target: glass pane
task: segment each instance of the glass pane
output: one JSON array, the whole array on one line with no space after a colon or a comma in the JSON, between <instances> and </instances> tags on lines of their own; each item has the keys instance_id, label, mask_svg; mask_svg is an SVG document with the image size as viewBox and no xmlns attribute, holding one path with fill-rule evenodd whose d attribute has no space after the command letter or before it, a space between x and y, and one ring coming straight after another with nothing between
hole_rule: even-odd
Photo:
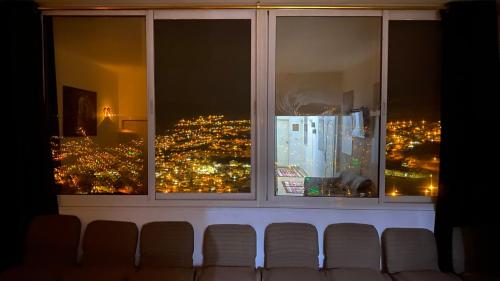
<instances>
[{"instance_id":1,"label":"glass pane","mask_svg":"<svg viewBox=\"0 0 500 281\"><path fill-rule=\"evenodd\" d=\"M440 23L436 21L390 21L389 26L388 83L388 106L386 140L386 158L385 185L386 195L395 196L403 195L410 196L436 196L439 179L439 152L441 127L440 120L440 60L441 44Z\"/></svg>"},{"instance_id":2,"label":"glass pane","mask_svg":"<svg viewBox=\"0 0 500 281\"><path fill-rule=\"evenodd\" d=\"M380 65L381 43L381 19L377 17L276 17L276 78L275 115L276 120L275 195L306 196L327 196L378 197L378 154L380 107Z\"/></svg>"},{"instance_id":3,"label":"glass pane","mask_svg":"<svg viewBox=\"0 0 500 281\"><path fill-rule=\"evenodd\" d=\"M215 193L249 193L251 189L251 21L246 19L216 20L155 20L155 91L156 129L155 146L156 192L161 193L192 192Z\"/></svg>"},{"instance_id":4,"label":"glass pane","mask_svg":"<svg viewBox=\"0 0 500 281\"><path fill-rule=\"evenodd\" d=\"M147 194L147 151L146 146L147 140L145 26L145 20L141 17L53 17L53 30L58 112L58 133L51 138L53 160L55 164L55 178L62 194Z\"/></svg>"}]
</instances>

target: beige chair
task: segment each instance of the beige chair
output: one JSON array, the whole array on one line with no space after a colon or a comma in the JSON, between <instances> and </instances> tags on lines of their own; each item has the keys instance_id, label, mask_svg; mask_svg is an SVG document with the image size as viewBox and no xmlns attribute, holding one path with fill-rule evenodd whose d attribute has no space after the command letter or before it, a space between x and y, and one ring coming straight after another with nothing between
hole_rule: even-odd
<instances>
[{"instance_id":1,"label":"beige chair","mask_svg":"<svg viewBox=\"0 0 500 281\"><path fill-rule=\"evenodd\" d=\"M0 275L0 280L5 281L53 281L60 280L63 273L76 265L81 228L81 222L76 216L66 215L47 215L35 217L31 223L25 241L24 259L22 265L8 270L4 272Z\"/></svg>"},{"instance_id":2,"label":"beige chair","mask_svg":"<svg viewBox=\"0 0 500 281\"><path fill-rule=\"evenodd\" d=\"M262 281L322 281L326 280L324 273L318 270L318 257L319 253L318 244L318 234L314 225L302 223L274 223L267 227L265 233L265 268L262 273Z\"/></svg>"},{"instance_id":3,"label":"beige chair","mask_svg":"<svg viewBox=\"0 0 500 281\"><path fill-rule=\"evenodd\" d=\"M380 245L378 232L372 225L348 223L331 224L326 228L324 236L324 252L325 258L324 263L324 267L329 281L348 281L352 280L361 281L381 281L390 280L389 276L384 276L380 271Z\"/></svg>"},{"instance_id":4,"label":"beige chair","mask_svg":"<svg viewBox=\"0 0 500 281\"><path fill-rule=\"evenodd\" d=\"M83 252L82 259L78 267L63 275L63 281L123 281L134 271L135 253L137 244L138 230L134 222L106 221L98 220L88 224L84 235L82 248Z\"/></svg>"},{"instance_id":5,"label":"beige chair","mask_svg":"<svg viewBox=\"0 0 500 281\"><path fill-rule=\"evenodd\" d=\"M426 229L412 228L389 228L384 231L382 236L383 262L384 270L389 273L394 280L399 281L453 281L460 280L457 276L440 272L438 265L438 259L436 243L432 232Z\"/></svg>"},{"instance_id":6,"label":"beige chair","mask_svg":"<svg viewBox=\"0 0 500 281\"><path fill-rule=\"evenodd\" d=\"M220 225L212 225L208 226L204 233L203 252L203 267L197 275L197 281L260 281L260 273L255 268L256 246L256 234L254 229L249 225L222 224Z\"/></svg>"},{"instance_id":7,"label":"beige chair","mask_svg":"<svg viewBox=\"0 0 500 281\"><path fill-rule=\"evenodd\" d=\"M181 222L153 222L145 224L141 229L140 248L140 257L139 270L129 276L129 281L158 281L162 280L175 281L192 281L194 278L193 259L194 241L194 232L191 223L179 221Z\"/></svg>"}]
</instances>

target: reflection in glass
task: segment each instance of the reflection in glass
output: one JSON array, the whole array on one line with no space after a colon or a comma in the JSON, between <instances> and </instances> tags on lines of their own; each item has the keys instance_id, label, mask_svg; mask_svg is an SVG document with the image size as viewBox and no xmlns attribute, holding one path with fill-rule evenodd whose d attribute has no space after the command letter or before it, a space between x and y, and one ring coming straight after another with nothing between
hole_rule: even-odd
<instances>
[{"instance_id":1,"label":"reflection in glass","mask_svg":"<svg viewBox=\"0 0 500 281\"><path fill-rule=\"evenodd\" d=\"M276 62L275 129L276 153L275 157L276 195L305 196L335 196L376 197L378 193L378 152L380 108L380 65L381 21L379 17L276 17L276 47L275 56Z\"/></svg>"},{"instance_id":2,"label":"reflection in glass","mask_svg":"<svg viewBox=\"0 0 500 281\"><path fill-rule=\"evenodd\" d=\"M51 139L54 176L62 194L147 194L146 144L147 140L145 36L145 20L139 17L52 17L53 30L57 96L57 128Z\"/></svg>"},{"instance_id":3,"label":"reflection in glass","mask_svg":"<svg viewBox=\"0 0 500 281\"><path fill-rule=\"evenodd\" d=\"M250 19L219 19L215 20L155 20L155 105L156 109L155 172L156 192L161 193L199 192L204 193L249 193L251 189L251 28Z\"/></svg>"},{"instance_id":4,"label":"reflection in glass","mask_svg":"<svg viewBox=\"0 0 500 281\"><path fill-rule=\"evenodd\" d=\"M436 21L389 21L388 88L388 111L386 131L386 164L385 177L386 195L395 196L436 196L439 182L439 153L441 128L440 119L440 23Z\"/></svg>"}]
</instances>

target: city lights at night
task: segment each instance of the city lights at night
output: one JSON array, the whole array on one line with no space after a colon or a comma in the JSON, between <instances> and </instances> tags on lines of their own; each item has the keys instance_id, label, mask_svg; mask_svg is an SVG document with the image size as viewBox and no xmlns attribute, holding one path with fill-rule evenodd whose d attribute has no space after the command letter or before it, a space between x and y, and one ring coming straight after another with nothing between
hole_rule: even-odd
<instances>
[{"instance_id":1,"label":"city lights at night","mask_svg":"<svg viewBox=\"0 0 500 281\"><path fill-rule=\"evenodd\" d=\"M156 170L156 191L161 193L184 192L215 192L219 193L242 192L250 192L251 165L250 161L251 147L251 131L250 120L227 120L221 115L210 115L189 119L182 119L163 135L156 135L156 154L155 158ZM53 161L56 163L54 171L55 182L61 187L61 194L147 194L145 165L144 140L138 139L112 145L101 145L90 137L67 138L55 137L51 140Z\"/></svg>"},{"instance_id":2,"label":"city lights at night","mask_svg":"<svg viewBox=\"0 0 500 281\"><path fill-rule=\"evenodd\" d=\"M414 195L435 196L437 192L439 169L439 145L441 141L441 125L440 121L434 122L408 120L410 121L393 121L387 123L386 148L386 168L385 172L386 182L386 193L392 196L405 195L409 194Z\"/></svg>"},{"instance_id":3,"label":"city lights at night","mask_svg":"<svg viewBox=\"0 0 500 281\"><path fill-rule=\"evenodd\" d=\"M165 193L197 192L216 193L250 192L251 168L251 129L250 120L226 120L223 115L208 115L189 119L181 119L169 130L155 138L155 166L156 192ZM91 137L85 136L76 138L55 137L51 139L55 181L61 188L61 194L147 194L144 144L144 140L139 138L112 145L101 145ZM393 196L412 194L433 196L437 194L439 175L439 151L441 122L411 121L394 121L387 123L386 150L386 194Z\"/></svg>"},{"instance_id":4,"label":"city lights at night","mask_svg":"<svg viewBox=\"0 0 500 281\"><path fill-rule=\"evenodd\" d=\"M52 153L52 158L55 164L54 171L55 182L61 187L61 194L147 194L147 188L145 185L145 160L143 148L145 142L141 139L135 139L125 143L119 143L115 145L101 145L90 137L86 136L84 137L70 138L54 137L51 139Z\"/></svg>"},{"instance_id":5,"label":"city lights at night","mask_svg":"<svg viewBox=\"0 0 500 281\"><path fill-rule=\"evenodd\" d=\"M251 131L250 120L226 120L223 115L208 115L190 119L182 119L170 130L165 135L157 135L155 141L156 153L155 157L156 169L156 192L164 193L179 192L215 192L219 193L238 192L250 192L251 165L250 161L251 147Z\"/></svg>"}]
</instances>

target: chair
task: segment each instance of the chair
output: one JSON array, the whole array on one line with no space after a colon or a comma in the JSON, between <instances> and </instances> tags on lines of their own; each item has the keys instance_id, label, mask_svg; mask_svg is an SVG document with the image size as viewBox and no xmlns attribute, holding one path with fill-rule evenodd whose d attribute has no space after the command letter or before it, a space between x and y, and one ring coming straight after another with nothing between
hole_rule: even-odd
<instances>
[{"instance_id":1,"label":"chair","mask_svg":"<svg viewBox=\"0 0 500 281\"><path fill-rule=\"evenodd\" d=\"M111 221L97 220L88 224L83 239L83 254L80 266L63 275L63 281L102 281L119 281L126 280L127 276L134 271L135 254L137 243L138 230L136 224L131 222Z\"/></svg>"},{"instance_id":2,"label":"chair","mask_svg":"<svg viewBox=\"0 0 500 281\"><path fill-rule=\"evenodd\" d=\"M140 257L139 270L129 276L129 281L155 281L159 280L180 281L192 281L194 278L193 261L194 239L194 233L192 225L187 222L180 221L178 222L153 222L145 224L141 229L140 248Z\"/></svg>"},{"instance_id":3,"label":"chair","mask_svg":"<svg viewBox=\"0 0 500 281\"><path fill-rule=\"evenodd\" d=\"M498 254L499 245L497 237L498 231L491 227L469 226L465 227L453 227L452 252L454 272L460 276L463 281L495 281L500 280L500 274L495 263L499 260L494 257Z\"/></svg>"},{"instance_id":4,"label":"chair","mask_svg":"<svg viewBox=\"0 0 500 281\"><path fill-rule=\"evenodd\" d=\"M8 270L4 272L0 275L0 280L5 281L51 281L60 280L62 273L72 267L76 265L81 228L81 222L76 216L68 215L45 215L33 218L28 230L25 240L24 259L22 265Z\"/></svg>"},{"instance_id":5,"label":"chair","mask_svg":"<svg viewBox=\"0 0 500 281\"><path fill-rule=\"evenodd\" d=\"M363 281L367 280L374 281L380 281L391 280L386 276L382 275L380 271L380 245L378 233L374 226L365 224L343 223L330 225L326 228L324 236L324 252L325 254L324 267L329 281L345 281L350 280Z\"/></svg>"},{"instance_id":6,"label":"chair","mask_svg":"<svg viewBox=\"0 0 500 281\"><path fill-rule=\"evenodd\" d=\"M382 235L383 259L384 270L389 273L394 280L399 281L455 281L460 280L457 276L444 273L439 270L438 263L437 248L433 233L427 229L413 228L387 228Z\"/></svg>"},{"instance_id":7,"label":"chair","mask_svg":"<svg viewBox=\"0 0 500 281\"><path fill-rule=\"evenodd\" d=\"M255 268L256 246L256 234L254 229L249 225L222 224L220 225L212 225L208 226L204 233L203 256L203 267L197 277L197 281L232 281L236 280L241 281L260 281L260 273Z\"/></svg>"},{"instance_id":8,"label":"chair","mask_svg":"<svg viewBox=\"0 0 500 281\"><path fill-rule=\"evenodd\" d=\"M318 257L319 253L318 244L318 234L316 229L312 224L298 223L273 223L266 228L265 235L265 268L262 274L262 281L300 281L304 280L313 281L326 281L326 276L318 270Z\"/></svg>"}]
</instances>

